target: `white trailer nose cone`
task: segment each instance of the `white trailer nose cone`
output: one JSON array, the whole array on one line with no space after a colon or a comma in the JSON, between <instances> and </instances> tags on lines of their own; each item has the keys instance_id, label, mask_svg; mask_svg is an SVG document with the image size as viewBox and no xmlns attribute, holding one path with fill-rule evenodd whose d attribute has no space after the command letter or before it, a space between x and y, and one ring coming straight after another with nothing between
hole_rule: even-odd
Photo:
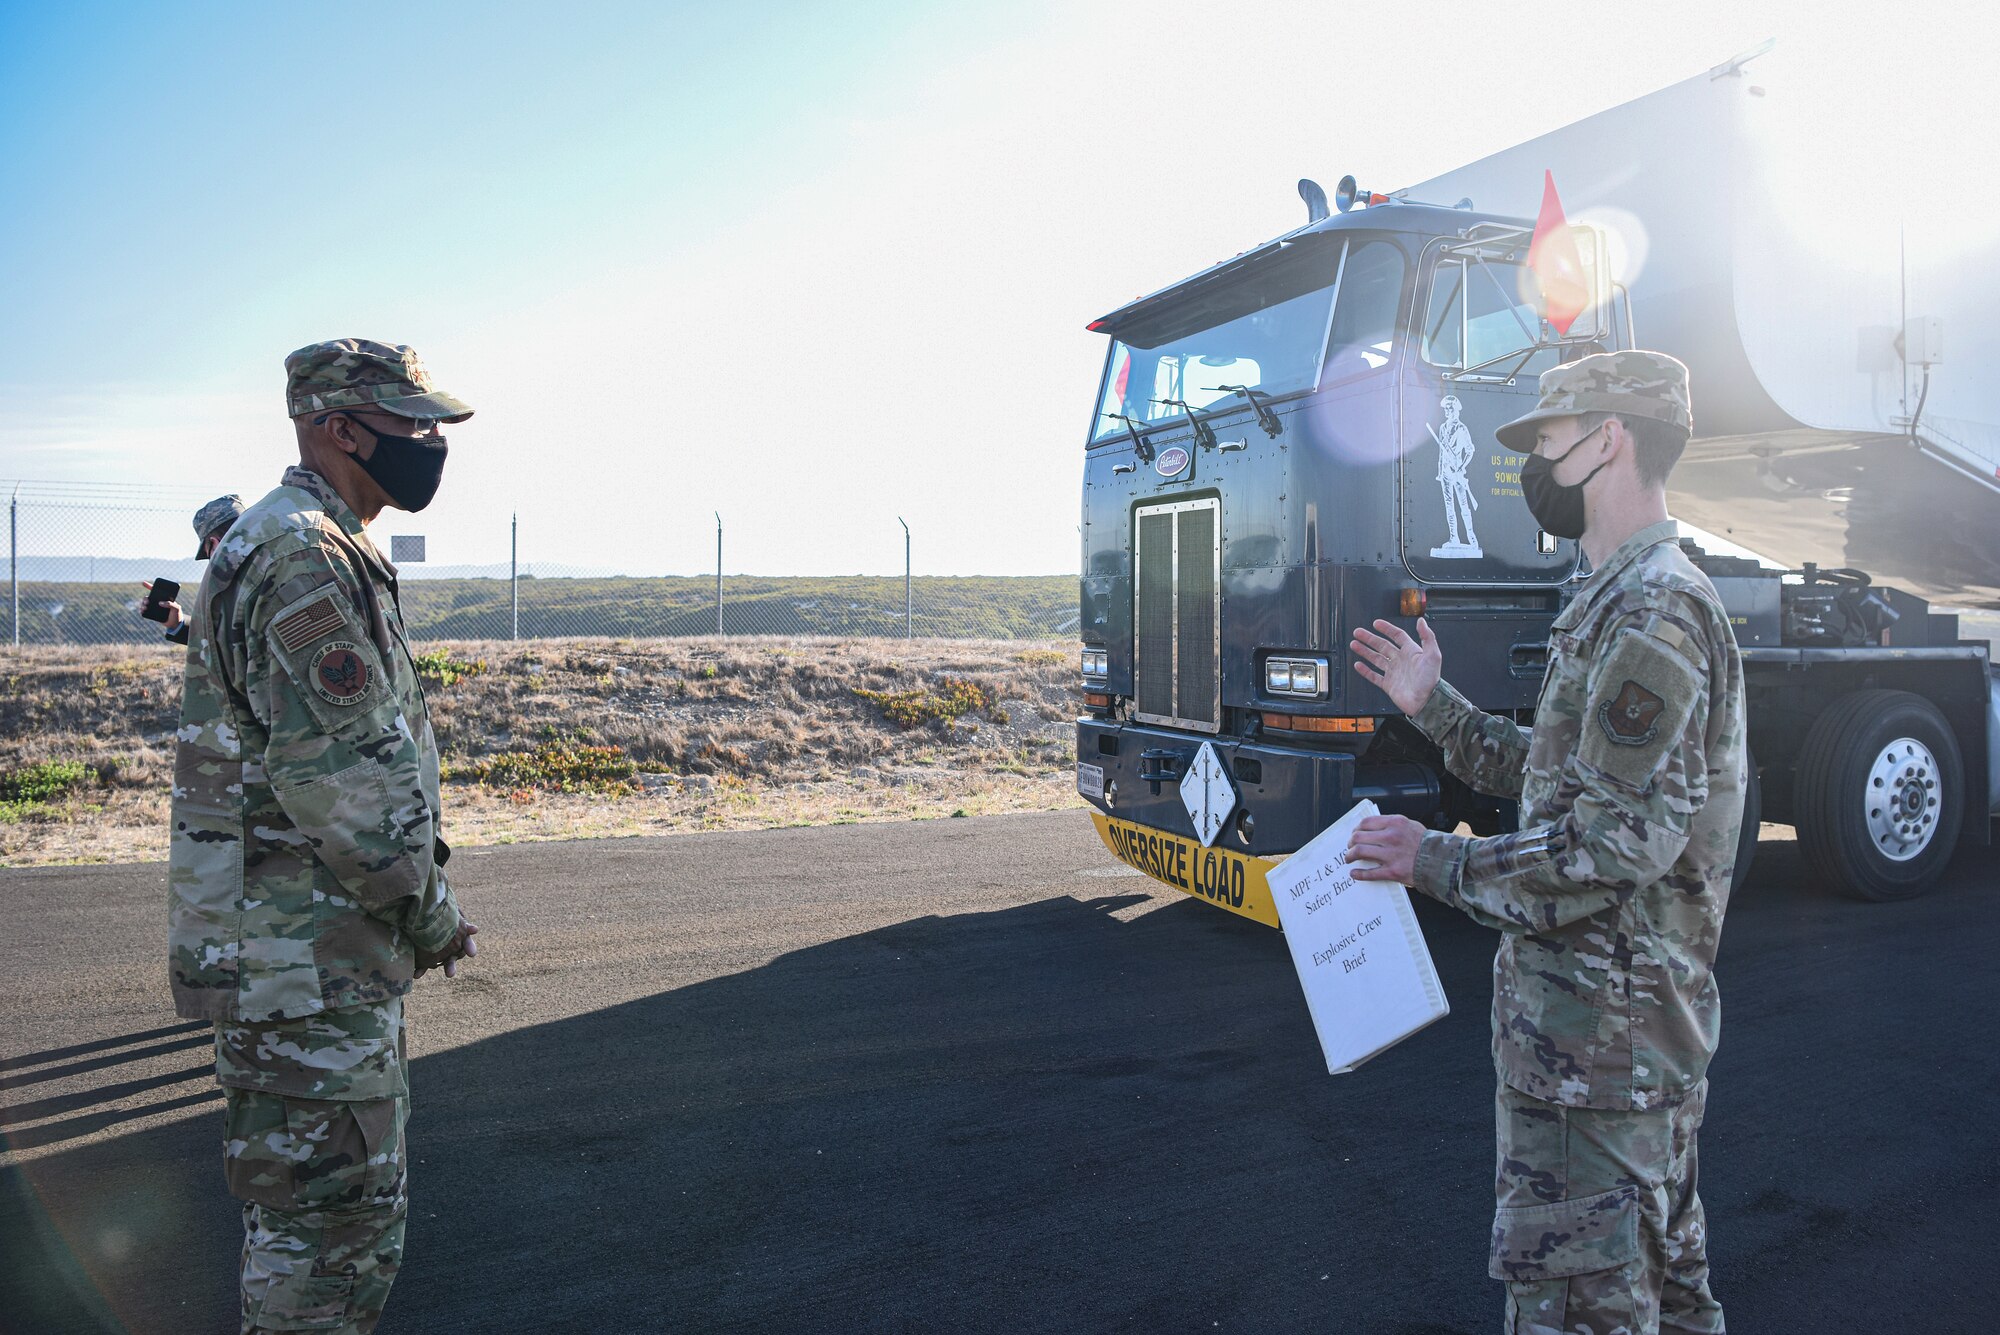
<instances>
[{"instance_id":1,"label":"white trailer nose cone","mask_svg":"<svg viewBox=\"0 0 2000 1335\"><path fill-rule=\"evenodd\" d=\"M1204 846L1212 845L1235 808L1237 801L1232 782L1212 743L1204 741L1180 784L1180 793L1197 835Z\"/></svg>"}]
</instances>

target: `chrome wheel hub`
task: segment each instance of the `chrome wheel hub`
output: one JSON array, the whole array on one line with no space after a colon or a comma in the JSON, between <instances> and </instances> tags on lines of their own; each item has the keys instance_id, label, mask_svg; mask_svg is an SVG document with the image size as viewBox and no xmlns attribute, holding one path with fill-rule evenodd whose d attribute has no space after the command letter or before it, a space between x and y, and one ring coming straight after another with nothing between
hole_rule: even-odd
<instances>
[{"instance_id":1,"label":"chrome wheel hub","mask_svg":"<svg viewBox=\"0 0 2000 1335\"><path fill-rule=\"evenodd\" d=\"M1921 854L1935 836L1941 812L1941 796L1936 759L1929 749L1913 738L1901 737L1887 744L1872 763L1865 796L1868 832L1878 851L1892 861L1905 862Z\"/></svg>"}]
</instances>

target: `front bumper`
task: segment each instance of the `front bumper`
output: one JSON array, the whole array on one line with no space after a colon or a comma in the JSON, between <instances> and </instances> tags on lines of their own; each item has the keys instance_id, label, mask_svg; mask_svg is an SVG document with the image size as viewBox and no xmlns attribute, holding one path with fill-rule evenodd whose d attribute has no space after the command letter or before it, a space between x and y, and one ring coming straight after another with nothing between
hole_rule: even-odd
<instances>
[{"instance_id":1,"label":"front bumper","mask_svg":"<svg viewBox=\"0 0 2000 1335\"><path fill-rule=\"evenodd\" d=\"M1439 776L1425 767L1412 764L1370 765L1355 756L1262 739L1211 737L1149 725L1090 718L1078 719L1077 754L1079 764L1102 767L1104 797L1084 796L1098 810L1121 821L1160 830L1200 844L1176 783L1141 779L1142 770L1185 769L1204 742L1212 743L1230 773L1239 803L1214 844L1219 848L1275 859L1297 850L1363 798L1373 800L1383 811L1429 822L1439 807ZM1177 766L1158 757L1163 752L1179 759ZM1157 753L1154 760L1141 764L1145 752Z\"/></svg>"},{"instance_id":2,"label":"front bumper","mask_svg":"<svg viewBox=\"0 0 2000 1335\"><path fill-rule=\"evenodd\" d=\"M1282 929L1267 878L1278 862L1211 847L1094 812L1091 817L1106 847L1124 862L1161 883L1229 911L1271 927Z\"/></svg>"}]
</instances>

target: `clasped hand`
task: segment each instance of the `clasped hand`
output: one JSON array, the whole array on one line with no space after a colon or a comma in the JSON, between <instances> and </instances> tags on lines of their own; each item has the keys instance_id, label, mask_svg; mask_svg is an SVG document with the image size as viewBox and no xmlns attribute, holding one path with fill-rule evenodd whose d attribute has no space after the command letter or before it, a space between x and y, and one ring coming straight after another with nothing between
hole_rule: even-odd
<instances>
[{"instance_id":1,"label":"clasped hand","mask_svg":"<svg viewBox=\"0 0 2000 1335\"><path fill-rule=\"evenodd\" d=\"M440 951L433 953L419 949L416 956L416 972L420 976L433 968L442 967L447 978L455 978L459 960L476 957L477 947L474 940L479 928L469 920L462 920L458 932Z\"/></svg>"}]
</instances>

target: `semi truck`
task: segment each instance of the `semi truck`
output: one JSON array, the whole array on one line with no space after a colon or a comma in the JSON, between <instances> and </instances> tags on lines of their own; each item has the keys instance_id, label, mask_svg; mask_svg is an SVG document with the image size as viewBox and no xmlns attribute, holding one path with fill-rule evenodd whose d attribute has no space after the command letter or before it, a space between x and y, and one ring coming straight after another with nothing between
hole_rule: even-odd
<instances>
[{"instance_id":1,"label":"semi truck","mask_svg":"<svg viewBox=\"0 0 2000 1335\"><path fill-rule=\"evenodd\" d=\"M1832 888L1877 901L1921 894L1963 848L1990 846L2000 808L2000 690L1987 641L1966 635L1957 610L2000 607L2000 397L1984 371L2000 338L1992 258L1910 255L1906 238L1819 268L1775 222L1757 139L1768 93L1743 59L1405 191L1298 183L1308 218L1288 232L1090 322L1110 340L1084 446L1077 785L1109 850L1166 885L1276 927L1266 873L1362 799L1433 826L1489 834L1515 828L1519 811L1456 781L1435 746L1354 670L1347 648L1352 626L1426 618L1443 648L1445 677L1477 705L1531 728L1555 619L1589 572L1578 544L1541 532L1520 497L1521 456L1498 447L1493 429L1534 405L1540 371L1597 351L1648 346L1690 366L1696 435L1669 485L1685 548L1720 593L1744 656L1752 774L1736 876L1747 876L1762 820L1793 825L1812 872ZM1583 310L1554 320L1528 257L1549 183L1561 181ZM1960 374L1943 357L1945 330L1969 351Z\"/></svg>"}]
</instances>

